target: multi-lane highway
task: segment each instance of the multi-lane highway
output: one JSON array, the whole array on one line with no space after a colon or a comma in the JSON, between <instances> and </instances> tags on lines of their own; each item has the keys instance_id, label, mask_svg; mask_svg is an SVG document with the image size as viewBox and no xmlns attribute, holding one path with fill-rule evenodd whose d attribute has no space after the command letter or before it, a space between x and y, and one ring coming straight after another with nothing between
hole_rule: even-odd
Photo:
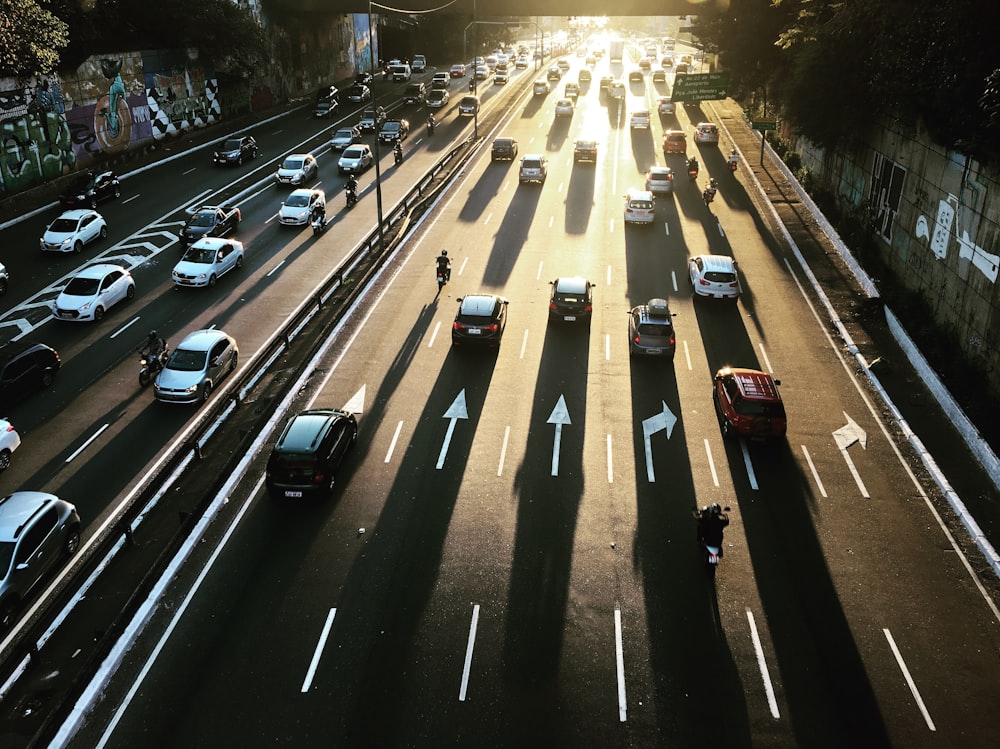
<instances>
[{"instance_id":1,"label":"multi-lane highway","mask_svg":"<svg viewBox=\"0 0 1000 749\"><path fill-rule=\"evenodd\" d=\"M663 159L661 130L712 119L712 110L678 108L676 116L630 132L628 112L654 106L658 92L649 80L629 85L623 112L598 91L600 63L572 118L554 118L555 93L533 97L524 71L485 105L506 110L500 126L487 134L486 146L418 227L307 377L294 408L351 404L359 412L360 435L330 500L275 503L262 490L267 435L248 478L232 496L155 614L64 736L74 746L988 746L996 739L997 614L925 499L817 309L801 270L784 250L764 235L745 187L706 145L701 162L722 184L711 212L697 186L677 180L674 194L657 199L656 223L623 226L622 195ZM270 185L228 184L273 167L268 141L319 153L321 186L340 209L335 163L311 121L282 118L255 131L266 151L258 163L239 171L214 171L202 152L137 180L141 190L104 209L118 244L108 252L150 255L135 271L139 296L96 326L43 325L45 340L60 350L66 364L53 391L14 412L26 441L2 480L6 487L46 488L77 503L90 525L189 420L190 410L163 408L138 389L130 350L152 326L173 339L199 326L217 325L249 356L312 285L373 224L371 189L318 240L273 221L281 193ZM171 291L172 241L185 207L240 193L247 264L213 289ZM711 375L726 363L772 371L779 379L788 414L788 439L769 446L722 440L712 403ZM483 290L509 298L509 322L497 355L451 350L450 329L457 297ZM629 360L627 310L654 297L667 297L676 316L675 361ZM685 280L689 255L732 253L743 273L738 305L693 300ZM398 196L470 124L449 114L430 141L416 128L400 168L383 161L383 195ZM594 314L590 328L547 322L549 280L581 274L594 282ZM699 557L691 508L715 501L732 507L724 558L713 584ZM544 153L550 161L545 185L518 185L517 163L490 163L489 137L509 134L521 153ZM4 259L16 279L37 288L71 269L73 260ZM451 283L440 294L432 277L433 257L446 247L454 263ZM577 137L599 141L597 165L573 165Z\"/></svg>"}]
</instances>

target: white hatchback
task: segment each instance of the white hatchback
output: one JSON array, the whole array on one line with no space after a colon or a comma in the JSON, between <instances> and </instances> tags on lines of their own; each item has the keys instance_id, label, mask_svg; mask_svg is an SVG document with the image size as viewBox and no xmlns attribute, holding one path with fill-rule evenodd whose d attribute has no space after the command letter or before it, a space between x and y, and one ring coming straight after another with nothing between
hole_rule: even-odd
<instances>
[{"instance_id":1,"label":"white hatchback","mask_svg":"<svg viewBox=\"0 0 1000 749\"><path fill-rule=\"evenodd\" d=\"M652 224L655 219L655 203L653 193L647 190L632 190L625 196L624 207L624 220L625 224L634 223Z\"/></svg>"},{"instance_id":2,"label":"white hatchback","mask_svg":"<svg viewBox=\"0 0 1000 749\"><path fill-rule=\"evenodd\" d=\"M52 305L52 313L57 319L71 321L100 321L107 310L123 300L132 300L135 295L135 283L129 271L116 264L104 263L90 266L77 273L68 283Z\"/></svg>"},{"instance_id":3,"label":"white hatchback","mask_svg":"<svg viewBox=\"0 0 1000 749\"><path fill-rule=\"evenodd\" d=\"M20 446L21 441L18 432L8 420L0 418L0 473L10 466L12 453Z\"/></svg>"},{"instance_id":4,"label":"white hatchback","mask_svg":"<svg viewBox=\"0 0 1000 749\"><path fill-rule=\"evenodd\" d=\"M40 241L40 248L44 251L69 252L80 252L85 244L107 237L107 224L104 218L97 212L89 209L77 209L64 212L48 226Z\"/></svg>"},{"instance_id":5,"label":"white hatchback","mask_svg":"<svg viewBox=\"0 0 1000 749\"><path fill-rule=\"evenodd\" d=\"M239 241L222 238L210 238L206 237L199 240L189 247L171 272L174 285L181 287L211 287L216 284L217 279L231 270L241 268L244 261L244 247Z\"/></svg>"},{"instance_id":6,"label":"white hatchback","mask_svg":"<svg viewBox=\"0 0 1000 749\"><path fill-rule=\"evenodd\" d=\"M283 201L279 210L279 224L287 226L302 226L308 224L313 211L318 206L325 206L325 194L322 190L316 189L301 188L295 190Z\"/></svg>"},{"instance_id":7,"label":"white hatchback","mask_svg":"<svg viewBox=\"0 0 1000 749\"><path fill-rule=\"evenodd\" d=\"M280 184L299 185L314 177L318 174L318 164L313 154L294 154L287 157L277 171L275 177L276 181Z\"/></svg>"}]
</instances>

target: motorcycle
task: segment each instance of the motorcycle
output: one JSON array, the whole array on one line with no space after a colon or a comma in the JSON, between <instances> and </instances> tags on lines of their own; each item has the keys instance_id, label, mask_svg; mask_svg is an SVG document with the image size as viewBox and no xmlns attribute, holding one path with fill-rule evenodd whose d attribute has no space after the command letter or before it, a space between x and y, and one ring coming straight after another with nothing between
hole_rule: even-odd
<instances>
[{"instance_id":1,"label":"motorcycle","mask_svg":"<svg viewBox=\"0 0 1000 749\"><path fill-rule=\"evenodd\" d=\"M358 201L358 196L356 190L350 189L352 188L347 188L346 193L346 207L349 209L353 207Z\"/></svg>"},{"instance_id":2,"label":"motorcycle","mask_svg":"<svg viewBox=\"0 0 1000 749\"><path fill-rule=\"evenodd\" d=\"M714 180L712 180L703 192L702 196L706 206L709 206L714 200L717 190Z\"/></svg>"},{"instance_id":3,"label":"motorcycle","mask_svg":"<svg viewBox=\"0 0 1000 749\"><path fill-rule=\"evenodd\" d=\"M397 143L394 149L394 164L399 165L403 160L403 152L401 146Z\"/></svg>"},{"instance_id":4,"label":"motorcycle","mask_svg":"<svg viewBox=\"0 0 1000 749\"><path fill-rule=\"evenodd\" d=\"M436 279L439 291L440 292L450 279L450 268L439 266L436 271Z\"/></svg>"},{"instance_id":5,"label":"motorcycle","mask_svg":"<svg viewBox=\"0 0 1000 749\"><path fill-rule=\"evenodd\" d=\"M728 163L730 169L734 174L737 170L738 164L738 157L734 149L729 158Z\"/></svg>"},{"instance_id":6,"label":"motorcycle","mask_svg":"<svg viewBox=\"0 0 1000 749\"><path fill-rule=\"evenodd\" d=\"M142 388L146 387L159 373L164 367L168 357L169 352L169 348L165 347L163 351L158 355L153 355L147 350L140 347L136 350L140 353L140 360L139 383Z\"/></svg>"},{"instance_id":7,"label":"motorcycle","mask_svg":"<svg viewBox=\"0 0 1000 749\"><path fill-rule=\"evenodd\" d=\"M699 172L699 167L697 163L693 163L690 161L688 161L687 168L687 173L690 181L694 181L697 179Z\"/></svg>"},{"instance_id":8,"label":"motorcycle","mask_svg":"<svg viewBox=\"0 0 1000 749\"><path fill-rule=\"evenodd\" d=\"M313 235L317 236L322 234L330 223L324 215L317 215L312 222L311 226L312 226Z\"/></svg>"},{"instance_id":9,"label":"motorcycle","mask_svg":"<svg viewBox=\"0 0 1000 749\"><path fill-rule=\"evenodd\" d=\"M428 136L432 136L434 133L436 122L432 119L428 119L427 124L427 132Z\"/></svg>"},{"instance_id":10,"label":"motorcycle","mask_svg":"<svg viewBox=\"0 0 1000 749\"><path fill-rule=\"evenodd\" d=\"M712 533L712 537L707 537L703 532L703 525L707 520L712 512L711 506L693 510L693 515L698 522L697 539L702 548L706 567L710 576L714 577L720 560L723 555L722 547L723 539L723 528L729 523L728 514L731 508L725 507L720 511L716 504L715 508L718 513L717 526L717 531Z\"/></svg>"}]
</instances>

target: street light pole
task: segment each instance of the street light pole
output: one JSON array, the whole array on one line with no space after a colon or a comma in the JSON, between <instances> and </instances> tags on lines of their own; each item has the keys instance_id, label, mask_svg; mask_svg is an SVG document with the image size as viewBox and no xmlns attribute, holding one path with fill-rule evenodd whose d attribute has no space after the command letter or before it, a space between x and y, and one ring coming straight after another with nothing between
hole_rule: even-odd
<instances>
[{"instance_id":1,"label":"street light pole","mask_svg":"<svg viewBox=\"0 0 1000 749\"><path fill-rule=\"evenodd\" d=\"M372 8L373 3L369 0L368 7L369 58L372 72L371 105L374 111L375 133L375 143L373 151L374 157L378 231L379 244L378 249L380 254L384 249L383 211L382 202L379 142L379 127L378 106L376 102L376 61L374 49L375 36L373 23Z\"/></svg>"}]
</instances>

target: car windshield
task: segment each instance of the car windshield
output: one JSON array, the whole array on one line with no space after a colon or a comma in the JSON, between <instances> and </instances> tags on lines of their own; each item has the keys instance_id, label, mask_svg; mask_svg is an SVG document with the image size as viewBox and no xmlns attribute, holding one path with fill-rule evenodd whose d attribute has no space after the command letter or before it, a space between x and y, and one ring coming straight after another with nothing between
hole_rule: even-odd
<instances>
[{"instance_id":1,"label":"car windshield","mask_svg":"<svg viewBox=\"0 0 1000 749\"><path fill-rule=\"evenodd\" d=\"M294 159L290 158L285 160L282 166L283 169L292 170L300 170L303 165L303 159L297 158Z\"/></svg>"},{"instance_id":2,"label":"car windshield","mask_svg":"<svg viewBox=\"0 0 1000 749\"><path fill-rule=\"evenodd\" d=\"M349 129L342 129L335 132L334 138L339 139L353 139L353 131Z\"/></svg>"},{"instance_id":3,"label":"car windshield","mask_svg":"<svg viewBox=\"0 0 1000 749\"><path fill-rule=\"evenodd\" d=\"M52 232L63 233L75 232L78 224L77 219L57 218L49 227Z\"/></svg>"},{"instance_id":4,"label":"car windshield","mask_svg":"<svg viewBox=\"0 0 1000 749\"><path fill-rule=\"evenodd\" d=\"M294 193L289 196L285 202L286 206L291 207L303 207L309 205L310 195L306 194L296 194Z\"/></svg>"},{"instance_id":5,"label":"car windshield","mask_svg":"<svg viewBox=\"0 0 1000 749\"><path fill-rule=\"evenodd\" d=\"M213 227L215 224L215 211L202 211L194 214L189 221L189 225L195 227Z\"/></svg>"},{"instance_id":6,"label":"car windshield","mask_svg":"<svg viewBox=\"0 0 1000 749\"><path fill-rule=\"evenodd\" d=\"M240 139L229 139L224 142L222 150L228 151L232 151L240 149L241 145Z\"/></svg>"},{"instance_id":7,"label":"car windshield","mask_svg":"<svg viewBox=\"0 0 1000 749\"><path fill-rule=\"evenodd\" d=\"M362 158L363 149L357 148L349 148L344 153L344 158L349 159L358 159Z\"/></svg>"},{"instance_id":8,"label":"car windshield","mask_svg":"<svg viewBox=\"0 0 1000 749\"><path fill-rule=\"evenodd\" d=\"M208 248L190 247L181 259L187 262L202 264L212 264L216 256L216 250Z\"/></svg>"},{"instance_id":9,"label":"car windshield","mask_svg":"<svg viewBox=\"0 0 1000 749\"><path fill-rule=\"evenodd\" d=\"M205 371L208 353L204 351L200 351L177 348L170 356L166 366L169 369L177 371L186 371L190 372Z\"/></svg>"},{"instance_id":10,"label":"car windshield","mask_svg":"<svg viewBox=\"0 0 1000 749\"><path fill-rule=\"evenodd\" d=\"M383 132L389 132L398 131L400 128L400 123L396 122L388 122L383 125Z\"/></svg>"},{"instance_id":11,"label":"car windshield","mask_svg":"<svg viewBox=\"0 0 1000 749\"><path fill-rule=\"evenodd\" d=\"M64 290L67 295L78 296L92 296L97 293L100 283L100 279L80 277L74 277L67 285Z\"/></svg>"},{"instance_id":12,"label":"car windshield","mask_svg":"<svg viewBox=\"0 0 1000 749\"><path fill-rule=\"evenodd\" d=\"M538 169L542 166L538 160L525 160L522 164L524 168L531 169Z\"/></svg>"},{"instance_id":13,"label":"car windshield","mask_svg":"<svg viewBox=\"0 0 1000 749\"><path fill-rule=\"evenodd\" d=\"M12 542L0 542L0 580L6 579L8 569L9 569L13 556L15 548L15 544Z\"/></svg>"}]
</instances>

